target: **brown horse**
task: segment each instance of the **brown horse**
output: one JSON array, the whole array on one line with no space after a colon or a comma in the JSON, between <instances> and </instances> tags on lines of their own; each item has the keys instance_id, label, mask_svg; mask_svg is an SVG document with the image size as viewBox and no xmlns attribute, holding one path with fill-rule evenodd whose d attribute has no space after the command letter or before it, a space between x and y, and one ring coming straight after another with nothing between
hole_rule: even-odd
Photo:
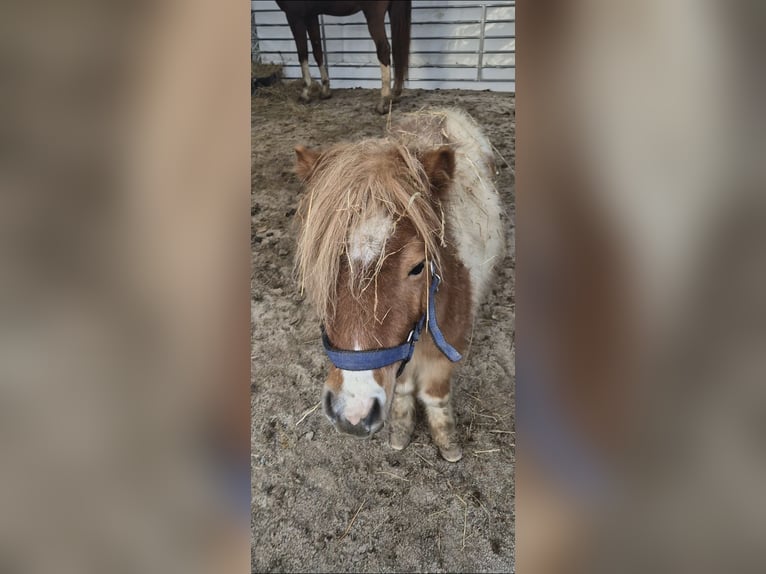
<instances>
[{"instance_id":1,"label":"brown horse","mask_svg":"<svg viewBox=\"0 0 766 574\"><path fill-rule=\"evenodd\" d=\"M390 412L391 446L399 451L408 444L415 422L415 395L424 405L433 439L444 459L455 462L463 456L456 434L451 398L451 378L454 367L466 348L476 310L491 281L493 269L504 248L500 200L494 185L494 158L491 145L474 121L463 112L454 109L423 111L405 116L384 138L338 144L320 152L298 146L296 170L306 189L298 210L297 268L301 284L323 324L323 343L332 364L325 384L323 410L338 431L367 437L380 430Z\"/></svg>"},{"instance_id":2,"label":"brown horse","mask_svg":"<svg viewBox=\"0 0 766 574\"><path fill-rule=\"evenodd\" d=\"M310 0L277 0L278 7L285 13L295 41L305 86L301 95L302 100L309 101L312 82L309 70L308 59L307 32L310 39L315 60L320 70L322 83L320 98L327 98L331 96L329 79L322 50L318 15L347 16L362 11L366 19L370 34L375 44L378 59L380 63L382 83L381 99L375 109L382 114L389 110L391 98L391 52L393 56L395 78L393 95L397 98L401 93L403 84L408 70L411 20L411 0L332 1ZM385 24L385 15L388 11L392 32L392 51L386 35Z\"/></svg>"}]
</instances>

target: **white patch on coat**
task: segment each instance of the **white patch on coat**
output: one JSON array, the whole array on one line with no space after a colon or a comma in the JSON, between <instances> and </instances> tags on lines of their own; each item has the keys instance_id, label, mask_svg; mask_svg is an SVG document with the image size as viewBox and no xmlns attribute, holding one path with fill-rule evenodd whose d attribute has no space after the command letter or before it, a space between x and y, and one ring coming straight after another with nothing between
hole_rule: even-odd
<instances>
[{"instance_id":1,"label":"white patch on coat","mask_svg":"<svg viewBox=\"0 0 766 574\"><path fill-rule=\"evenodd\" d=\"M379 214L366 220L352 230L349 235L348 255L352 263L360 263L365 266L376 260L383 250L386 241L390 235L393 227L393 222L390 216L383 214Z\"/></svg>"},{"instance_id":2,"label":"white patch on coat","mask_svg":"<svg viewBox=\"0 0 766 574\"><path fill-rule=\"evenodd\" d=\"M460 110L450 109L444 111L445 118L444 129L455 150L455 172L446 211L446 216L453 231L456 247L461 260L470 273L474 310L483 298L491 278L494 266L501 260L504 253L504 235L501 217L502 208L499 196L493 184L495 176L491 169L493 154L492 146L472 118Z\"/></svg>"},{"instance_id":3,"label":"white patch on coat","mask_svg":"<svg viewBox=\"0 0 766 574\"><path fill-rule=\"evenodd\" d=\"M419 399L425 407L434 408L443 408L449 405L450 399L450 393L448 393L442 397L433 397L421 389L418 393L418 397Z\"/></svg>"},{"instance_id":4,"label":"white patch on coat","mask_svg":"<svg viewBox=\"0 0 766 574\"><path fill-rule=\"evenodd\" d=\"M321 89L321 94L325 97L330 97L330 82L325 62L320 66L321 84L322 82Z\"/></svg>"},{"instance_id":5,"label":"white patch on coat","mask_svg":"<svg viewBox=\"0 0 766 574\"><path fill-rule=\"evenodd\" d=\"M391 90L390 86L391 82L390 66L386 66L382 64L380 66L381 72L382 92L381 94L384 99L390 97Z\"/></svg>"},{"instance_id":6,"label":"white patch on coat","mask_svg":"<svg viewBox=\"0 0 766 574\"><path fill-rule=\"evenodd\" d=\"M372 371L351 371L341 370L343 381L338 399L339 403L339 413L354 426L368 415L373 405L373 401L377 398L382 408L386 403L385 390L376 382Z\"/></svg>"},{"instance_id":7,"label":"white patch on coat","mask_svg":"<svg viewBox=\"0 0 766 574\"><path fill-rule=\"evenodd\" d=\"M301 62L302 77L305 85L307 88L311 86L312 81L309 68L309 65L307 61L303 61L305 62Z\"/></svg>"}]
</instances>

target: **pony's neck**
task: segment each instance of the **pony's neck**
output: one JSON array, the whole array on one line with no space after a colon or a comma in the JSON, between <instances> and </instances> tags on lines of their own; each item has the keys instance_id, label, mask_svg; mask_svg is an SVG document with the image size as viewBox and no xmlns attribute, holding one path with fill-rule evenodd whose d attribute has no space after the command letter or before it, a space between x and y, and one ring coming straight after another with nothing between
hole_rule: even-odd
<instances>
[{"instance_id":1,"label":"pony's neck","mask_svg":"<svg viewBox=\"0 0 766 574\"><path fill-rule=\"evenodd\" d=\"M442 279L436 298L436 312L440 328L447 339L459 352L464 353L474 314L469 272L460 260L447 232L446 247L441 247L439 255L440 259L439 273Z\"/></svg>"}]
</instances>

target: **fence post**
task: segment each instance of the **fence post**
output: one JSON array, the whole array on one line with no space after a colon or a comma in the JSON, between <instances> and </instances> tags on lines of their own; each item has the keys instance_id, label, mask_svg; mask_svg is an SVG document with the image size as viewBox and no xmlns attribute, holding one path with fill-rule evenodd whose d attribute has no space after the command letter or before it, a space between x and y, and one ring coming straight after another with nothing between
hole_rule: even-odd
<instances>
[{"instance_id":1,"label":"fence post","mask_svg":"<svg viewBox=\"0 0 766 574\"><path fill-rule=\"evenodd\" d=\"M326 38L326 33L324 21L324 15L320 14L319 16L320 20L320 28L322 47L323 52L325 69L327 70L328 78L330 78L329 73L329 62L327 49Z\"/></svg>"},{"instance_id":2,"label":"fence post","mask_svg":"<svg viewBox=\"0 0 766 574\"><path fill-rule=\"evenodd\" d=\"M255 20L255 13L251 8L251 62L260 63L260 54L259 45Z\"/></svg>"},{"instance_id":3,"label":"fence post","mask_svg":"<svg viewBox=\"0 0 766 574\"><path fill-rule=\"evenodd\" d=\"M486 3L482 3L482 9L481 26L480 33L478 54L477 73L476 81L481 81L482 79L483 58L485 33L486 15L487 7Z\"/></svg>"}]
</instances>

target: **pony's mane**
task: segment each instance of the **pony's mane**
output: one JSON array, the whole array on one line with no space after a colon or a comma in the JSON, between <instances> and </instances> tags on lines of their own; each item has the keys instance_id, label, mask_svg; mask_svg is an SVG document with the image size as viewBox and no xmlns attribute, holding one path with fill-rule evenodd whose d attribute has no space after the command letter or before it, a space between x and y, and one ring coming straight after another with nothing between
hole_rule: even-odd
<instances>
[{"instance_id":1,"label":"pony's mane","mask_svg":"<svg viewBox=\"0 0 766 574\"><path fill-rule=\"evenodd\" d=\"M392 138L382 139L369 139L354 143L338 144L322 152L305 184L306 190L297 208L299 229L296 253L296 269L301 290L313 305L321 321L334 312L337 284L343 257L351 268L350 281L355 282L362 288L371 283L360 281L365 269L375 271L366 278L376 277L386 256L385 244L376 261L365 268L354 266L348 257L350 231L371 218L384 214L390 216L394 223L393 235L397 222L407 219L425 246L424 259L438 263L439 247L444 241L444 216L431 200L428 179L420 161L415 157L414 152Z\"/></svg>"}]
</instances>

